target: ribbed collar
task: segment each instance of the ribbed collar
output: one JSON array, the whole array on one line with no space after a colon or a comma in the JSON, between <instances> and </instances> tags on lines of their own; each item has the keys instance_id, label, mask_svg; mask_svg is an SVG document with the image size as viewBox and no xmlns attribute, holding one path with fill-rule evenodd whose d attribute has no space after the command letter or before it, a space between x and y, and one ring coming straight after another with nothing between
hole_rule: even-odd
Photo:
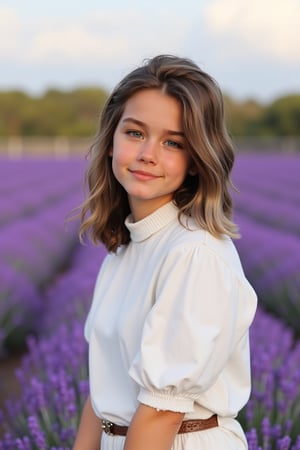
<instances>
[{"instance_id":1,"label":"ribbed collar","mask_svg":"<svg viewBox=\"0 0 300 450\"><path fill-rule=\"evenodd\" d=\"M169 202L161 207L151 214L143 219L137 222L132 222L132 215L128 216L125 221L125 225L130 233L131 240L134 242L141 242L147 239L152 235L156 233L175 219L178 215L178 208L172 203L174 202Z\"/></svg>"}]
</instances>

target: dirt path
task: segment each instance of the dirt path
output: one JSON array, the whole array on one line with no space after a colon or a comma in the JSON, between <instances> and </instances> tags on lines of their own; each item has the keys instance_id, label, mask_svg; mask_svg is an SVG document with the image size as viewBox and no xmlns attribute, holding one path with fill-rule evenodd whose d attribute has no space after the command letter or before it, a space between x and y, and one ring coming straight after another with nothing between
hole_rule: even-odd
<instances>
[{"instance_id":1,"label":"dirt path","mask_svg":"<svg viewBox=\"0 0 300 450\"><path fill-rule=\"evenodd\" d=\"M5 405L5 401L12 396L17 395L22 391L18 383L14 373L15 371L20 365L23 354L16 354L0 360L0 411ZM2 439L4 435L4 430L0 427L0 439Z\"/></svg>"},{"instance_id":2,"label":"dirt path","mask_svg":"<svg viewBox=\"0 0 300 450\"><path fill-rule=\"evenodd\" d=\"M14 394L18 394L20 392L20 388L14 374L16 368L20 366L21 359L23 355L13 355L0 361L0 410L4 406L5 400L9 397Z\"/></svg>"}]
</instances>

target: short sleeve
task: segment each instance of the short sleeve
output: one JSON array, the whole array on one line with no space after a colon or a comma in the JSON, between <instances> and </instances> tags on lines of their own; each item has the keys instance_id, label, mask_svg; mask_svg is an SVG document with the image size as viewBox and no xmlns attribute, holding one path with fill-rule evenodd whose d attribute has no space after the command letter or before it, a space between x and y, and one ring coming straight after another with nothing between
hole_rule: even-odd
<instances>
[{"instance_id":1,"label":"short sleeve","mask_svg":"<svg viewBox=\"0 0 300 450\"><path fill-rule=\"evenodd\" d=\"M194 245L186 244L174 249L166 258L161 268L155 291L155 302L144 323L141 344L129 370L130 375L140 387L138 401L156 408L188 413L193 411L194 402L202 393L213 385L225 367L234 348L247 331L253 318L255 306L250 289L244 286L243 282L218 255L204 244Z\"/></svg>"}]
</instances>

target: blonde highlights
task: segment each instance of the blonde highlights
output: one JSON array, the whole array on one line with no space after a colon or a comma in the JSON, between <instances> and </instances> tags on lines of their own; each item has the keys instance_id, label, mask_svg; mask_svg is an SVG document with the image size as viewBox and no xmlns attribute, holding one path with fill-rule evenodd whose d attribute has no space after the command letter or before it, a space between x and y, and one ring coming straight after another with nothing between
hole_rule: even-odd
<instances>
[{"instance_id":1,"label":"blonde highlights","mask_svg":"<svg viewBox=\"0 0 300 450\"><path fill-rule=\"evenodd\" d=\"M183 184L174 194L174 201L179 209L179 219L184 214L193 217L200 226L218 238L225 234L234 238L238 237L237 229L232 220L232 201L230 193L230 174L234 161L233 147L225 126L222 94L215 80L189 59L168 55L160 55L149 60L126 76L116 87L108 99L102 112L98 132L89 153L90 163L86 176L89 194L82 207L80 233L81 239L86 232L95 243L100 241L106 246L107 250L115 252L120 245L127 244L130 240L129 232L123 223L130 210L126 192L113 175L110 152L112 148L114 132L123 113L127 100L137 91L147 89L158 89L178 100L182 107L184 135L192 161L192 166Z\"/></svg>"}]
</instances>

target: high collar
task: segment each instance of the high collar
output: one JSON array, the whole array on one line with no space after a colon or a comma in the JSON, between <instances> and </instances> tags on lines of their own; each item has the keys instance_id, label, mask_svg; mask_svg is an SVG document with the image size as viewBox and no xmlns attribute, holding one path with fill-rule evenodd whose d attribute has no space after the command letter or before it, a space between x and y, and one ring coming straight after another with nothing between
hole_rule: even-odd
<instances>
[{"instance_id":1,"label":"high collar","mask_svg":"<svg viewBox=\"0 0 300 450\"><path fill-rule=\"evenodd\" d=\"M178 217L178 209L173 202L169 202L141 220L134 223L131 214L127 217L125 221L125 225L130 233L131 240L134 242L141 242L147 239L152 235L159 231L171 222Z\"/></svg>"}]
</instances>

